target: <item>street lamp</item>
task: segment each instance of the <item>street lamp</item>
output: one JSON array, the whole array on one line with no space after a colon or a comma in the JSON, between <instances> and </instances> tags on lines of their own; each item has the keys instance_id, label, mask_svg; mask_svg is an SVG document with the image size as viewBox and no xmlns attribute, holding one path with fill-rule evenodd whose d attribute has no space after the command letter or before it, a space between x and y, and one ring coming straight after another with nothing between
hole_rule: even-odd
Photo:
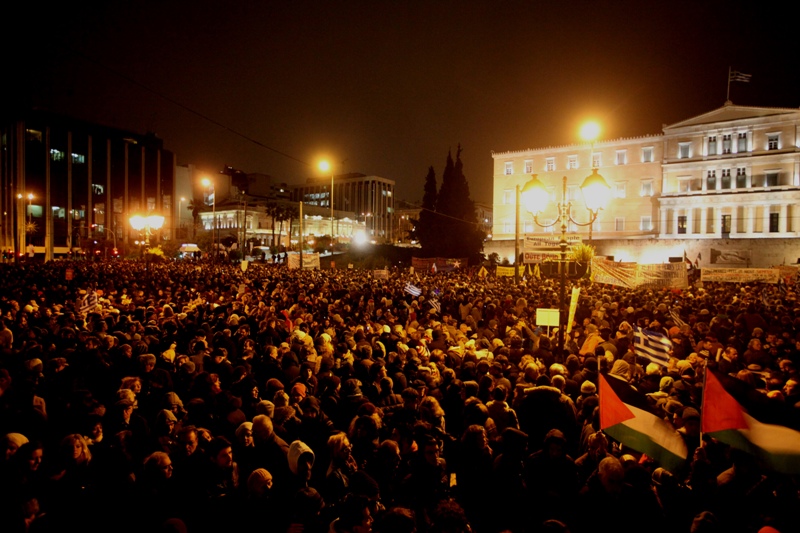
<instances>
[{"instance_id":1,"label":"street lamp","mask_svg":"<svg viewBox=\"0 0 800 533\"><path fill-rule=\"evenodd\" d=\"M572 218L571 211L572 203L567 200L567 176L562 177L562 201L557 204L558 216L552 223L544 224L538 220L538 215L543 212L550 202L550 194L535 173L523 187L520 194L522 203L533 216L536 224L543 228L555 226L560 223L561 231L560 241L559 274L560 279L558 349L563 351L564 345L564 331L566 325L562 319L565 315L566 274L567 266L567 235L568 223L571 222L579 226L591 226L597 218L600 210L605 206L610 196L610 187L594 168L592 174L586 178L580 187L583 194L585 204L590 214L590 219L588 223L579 223Z\"/></svg>"},{"instance_id":2,"label":"street lamp","mask_svg":"<svg viewBox=\"0 0 800 533\"><path fill-rule=\"evenodd\" d=\"M334 236L334 176L331 170L332 166L327 160L321 160L318 165L319 170L324 173L331 172L331 180L329 193L330 213L331 242L331 248L333 248Z\"/></svg>"},{"instance_id":3,"label":"street lamp","mask_svg":"<svg viewBox=\"0 0 800 533\"><path fill-rule=\"evenodd\" d=\"M592 121L590 121L583 124L580 130L580 137L585 141L590 142L590 160L591 168L596 172L596 170L599 166L594 156L594 149L596 141L599 136L601 129L599 123ZM589 243L592 243L593 231L593 226L589 224Z\"/></svg>"},{"instance_id":4,"label":"street lamp","mask_svg":"<svg viewBox=\"0 0 800 533\"><path fill-rule=\"evenodd\" d=\"M182 203L186 201L186 197L180 197L179 201L178 220L178 228L182 230Z\"/></svg>"},{"instance_id":5,"label":"street lamp","mask_svg":"<svg viewBox=\"0 0 800 533\"><path fill-rule=\"evenodd\" d=\"M130 216L129 223L133 229L140 232L144 232L145 236L145 240L140 241L140 255L143 254L143 246L145 243L150 244L150 239L154 231L157 231L161 229L164 223L165 218L164 216L152 214L147 216L136 215ZM146 266L147 264L147 258L145 254Z\"/></svg>"},{"instance_id":6,"label":"street lamp","mask_svg":"<svg viewBox=\"0 0 800 533\"><path fill-rule=\"evenodd\" d=\"M218 248L216 241L217 224L216 215L216 199L215 184L211 179L207 178L203 178L202 181L203 186L207 188L211 188L213 193L212 202L212 217L213 221L212 234L212 244L214 251L214 259L216 260L217 256Z\"/></svg>"}]
</instances>

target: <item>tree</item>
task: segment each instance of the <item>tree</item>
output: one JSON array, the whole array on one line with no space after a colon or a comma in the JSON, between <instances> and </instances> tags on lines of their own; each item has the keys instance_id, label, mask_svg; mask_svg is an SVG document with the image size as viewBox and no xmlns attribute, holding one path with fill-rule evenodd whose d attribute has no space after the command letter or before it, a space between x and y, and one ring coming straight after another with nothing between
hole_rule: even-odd
<instances>
[{"instance_id":1,"label":"tree","mask_svg":"<svg viewBox=\"0 0 800 533\"><path fill-rule=\"evenodd\" d=\"M266 204L265 209L266 215L270 217L272 229L272 236L270 246L271 249L276 246L275 241L275 225L279 218L281 214L282 210L280 205L273 201L271 201Z\"/></svg>"},{"instance_id":2,"label":"tree","mask_svg":"<svg viewBox=\"0 0 800 533\"><path fill-rule=\"evenodd\" d=\"M422 203L422 211L420 212L419 219L413 222L414 226L414 232L423 250L425 256L436 247L436 214L437 186L435 172L433 166L430 166L427 175L425 179L424 192Z\"/></svg>"},{"instance_id":3,"label":"tree","mask_svg":"<svg viewBox=\"0 0 800 533\"><path fill-rule=\"evenodd\" d=\"M192 215L193 222L193 226L192 231L193 239L196 238L196 233L198 225L200 213L205 207L201 198L193 198L188 201L187 209L191 211Z\"/></svg>"},{"instance_id":4,"label":"tree","mask_svg":"<svg viewBox=\"0 0 800 533\"><path fill-rule=\"evenodd\" d=\"M442 177L442 183L437 195L433 193L436 186L432 167L425 182L425 197L423 201L423 210L415 227L425 256L460 257L472 257L482 251L484 235L477 220L474 204L470 197L469 185L463 172L463 164L460 158L461 146L459 145L455 162L449 151Z\"/></svg>"}]
</instances>

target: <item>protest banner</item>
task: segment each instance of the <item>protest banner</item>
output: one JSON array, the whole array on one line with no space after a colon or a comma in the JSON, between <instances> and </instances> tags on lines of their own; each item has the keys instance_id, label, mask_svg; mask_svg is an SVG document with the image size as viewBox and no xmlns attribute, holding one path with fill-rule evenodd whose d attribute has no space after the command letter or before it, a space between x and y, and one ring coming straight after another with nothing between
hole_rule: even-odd
<instances>
[{"instance_id":1,"label":"protest banner","mask_svg":"<svg viewBox=\"0 0 800 533\"><path fill-rule=\"evenodd\" d=\"M513 277L515 274L515 268L510 266L496 266L496 277Z\"/></svg>"},{"instance_id":2,"label":"protest banner","mask_svg":"<svg viewBox=\"0 0 800 533\"><path fill-rule=\"evenodd\" d=\"M688 277L685 265L681 263L673 263L641 265L634 263L624 263L610 261L604 258L592 258L593 282L608 284L632 289L645 288L650 289L673 288L683 289L688 288Z\"/></svg>"},{"instance_id":3,"label":"protest banner","mask_svg":"<svg viewBox=\"0 0 800 533\"><path fill-rule=\"evenodd\" d=\"M774 268L770 269L764 268L703 268L701 271L701 281L706 282L753 283L751 282L773 283L778 283L781 271Z\"/></svg>"}]
</instances>

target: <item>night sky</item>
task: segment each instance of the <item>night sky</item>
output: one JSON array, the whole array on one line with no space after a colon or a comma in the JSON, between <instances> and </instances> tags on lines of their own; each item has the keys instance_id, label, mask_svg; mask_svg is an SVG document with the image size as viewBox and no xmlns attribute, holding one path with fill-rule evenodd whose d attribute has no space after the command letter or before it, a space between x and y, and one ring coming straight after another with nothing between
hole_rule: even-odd
<instances>
[{"instance_id":1,"label":"night sky","mask_svg":"<svg viewBox=\"0 0 800 533\"><path fill-rule=\"evenodd\" d=\"M428 167L433 165L440 180L448 150L462 143L464 167L474 200L491 201L492 151L518 150L577 142L578 125L588 117L602 122L604 139L660 133L661 127L719 107L724 103L728 67L753 75L750 84L733 84L730 97L736 104L785 107L800 106L800 73L793 15L787 10L767 12L768 3L748 1L609 2L437 1L284 1L234 2L148 0L58 4L26 2L11 30L4 57L3 107L17 110L28 103L82 119L143 133L154 131L179 158L213 174L225 164L297 183L316 173L315 162L324 155L335 163L335 172L362 172L396 180L397 198L419 201Z\"/></svg>"}]
</instances>

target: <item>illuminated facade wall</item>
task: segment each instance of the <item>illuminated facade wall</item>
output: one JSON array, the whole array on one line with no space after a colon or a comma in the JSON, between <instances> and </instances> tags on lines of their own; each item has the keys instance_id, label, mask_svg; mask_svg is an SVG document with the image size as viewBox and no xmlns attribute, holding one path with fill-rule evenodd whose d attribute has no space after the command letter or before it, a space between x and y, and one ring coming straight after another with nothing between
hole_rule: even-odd
<instances>
[{"instance_id":1,"label":"illuminated facade wall","mask_svg":"<svg viewBox=\"0 0 800 533\"><path fill-rule=\"evenodd\" d=\"M587 222L589 218L579 186L592 173L593 164L612 188L612 203L601 212L593 227L593 238L646 238L657 234L656 222L658 218L657 198L661 188L662 137L653 136L597 142L593 145L581 144L513 152L493 153L494 175L493 240L514 239L516 214L516 185L522 186L536 173L551 192L551 206L538 220L547 224L557 216L556 204L562 200L562 178L567 176L567 200L572 203L572 215L579 222ZM520 234L548 234L561 231L556 227L543 228L534 224L532 215L523 208L520 213ZM570 224L569 232L588 236L588 228Z\"/></svg>"},{"instance_id":2,"label":"illuminated facade wall","mask_svg":"<svg viewBox=\"0 0 800 533\"><path fill-rule=\"evenodd\" d=\"M660 200L660 237L679 238L774 238L797 237L800 231L800 182L798 178L800 159L798 132L800 125L800 110L727 105L719 109L664 128L664 154L662 194Z\"/></svg>"},{"instance_id":3,"label":"illuminated facade wall","mask_svg":"<svg viewBox=\"0 0 800 533\"><path fill-rule=\"evenodd\" d=\"M612 189L612 199L593 227L593 238L600 240L638 239L717 239L798 237L800 231L800 109L750 107L727 104L716 110L666 127L660 135L597 142L594 147L584 144L492 154L494 165L494 241L513 240L515 231L515 185L523 186L535 172L552 191L552 207L539 218L544 222L556 219L555 203L561 199L561 178L566 175L573 217L582 222L589 219L578 187L591 171L592 159ZM534 224L531 215L522 209L520 234L541 234L560 230L558 228L544 229ZM587 228L570 226L569 232L586 235Z\"/></svg>"}]
</instances>

